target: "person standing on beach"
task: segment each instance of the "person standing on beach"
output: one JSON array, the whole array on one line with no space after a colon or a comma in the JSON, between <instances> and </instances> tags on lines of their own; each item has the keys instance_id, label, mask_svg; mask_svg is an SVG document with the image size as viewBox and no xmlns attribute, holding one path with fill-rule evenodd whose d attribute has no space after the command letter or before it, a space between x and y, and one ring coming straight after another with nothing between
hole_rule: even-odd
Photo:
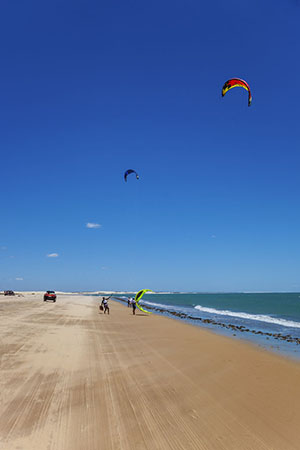
<instances>
[{"instance_id":1,"label":"person standing on beach","mask_svg":"<svg viewBox=\"0 0 300 450\"><path fill-rule=\"evenodd\" d=\"M135 315L136 307L136 301L133 297L131 300L131 303L133 311L133 315Z\"/></svg>"},{"instance_id":2,"label":"person standing on beach","mask_svg":"<svg viewBox=\"0 0 300 450\"><path fill-rule=\"evenodd\" d=\"M107 299L104 296L102 299L101 306L102 304L104 311L104 315L107 312L109 316L109 308Z\"/></svg>"},{"instance_id":3,"label":"person standing on beach","mask_svg":"<svg viewBox=\"0 0 300 450\"><path fill-rule=\"evenodd\" d=\"M128 307L130 307L132 303L132 297L128 297Z\"/></svg>"}]
</instances>

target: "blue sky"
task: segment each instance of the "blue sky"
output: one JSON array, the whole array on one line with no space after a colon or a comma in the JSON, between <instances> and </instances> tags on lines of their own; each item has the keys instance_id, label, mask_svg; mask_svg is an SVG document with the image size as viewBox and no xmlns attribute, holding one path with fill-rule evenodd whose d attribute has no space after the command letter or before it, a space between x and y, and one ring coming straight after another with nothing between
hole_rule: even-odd
<instances>
[{"instance_id":1,"label":"blue sky","mask_svg":"<svg viewBox=\"0 0 300 450\"><path fill-rule=\"evenodd\" d=\"M300 92L298 86L300 75L300 5L296 0L204 2L192 1L45 1L2 1L0 19L1 56L0 89L1 214L0 229L0 289L110 290L150 288L157 290L239 291L243 290L300 291L300 220L299 197ZM236 88L221 98L222 84L230 77L244 77L252 87L253 105L248 109L246 91ZM140 173L139 182L132 177L124 184L123 173L130 167ZM88 228L86 223L99 224L98 228Z\"/></svg>"}]
</instances>

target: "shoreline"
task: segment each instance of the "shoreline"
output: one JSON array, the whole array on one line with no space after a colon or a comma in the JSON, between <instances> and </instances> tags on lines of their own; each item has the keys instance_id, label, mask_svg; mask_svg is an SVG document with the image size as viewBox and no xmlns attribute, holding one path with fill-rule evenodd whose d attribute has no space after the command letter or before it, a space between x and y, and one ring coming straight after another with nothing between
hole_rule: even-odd
<instances>
[{"instance_id":1,"label":"shoreline","mask_svg":"<svg viewBox=\"0 0 300 450\"><path fill-rule=\"evenodd\" d=\"M196 317L184 312L177 312L176 310L168 309L173 307L167 304L165 309L155 305L155 303L151 304L147 302L146 307L153 313L155 313L163 317L166 317L177 320L183 323L187 323L203 329L208 329L219 335L226 336L245 342L249 342L257 346L273 353L285 356L297 361L300 360L300 338L291 336L288 331L275 333L260 330L251 325L247 326L227 323L208 318ZM119 302L126 304L126 300L112 295L112 298Z\"/></svg>"}]
</instances>

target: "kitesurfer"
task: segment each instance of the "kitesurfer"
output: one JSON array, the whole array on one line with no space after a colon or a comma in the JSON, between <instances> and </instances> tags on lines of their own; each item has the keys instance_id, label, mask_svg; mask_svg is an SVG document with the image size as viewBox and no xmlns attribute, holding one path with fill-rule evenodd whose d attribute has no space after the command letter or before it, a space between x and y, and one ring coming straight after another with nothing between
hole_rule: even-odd
<instances>
[{"instance_id":1,"label":"kitesurfer","mask_svg":"<svg viewBox=\"0 0 300 450\"><path fill-rule=\"evenodd\" d=\"M109 312L110 312L107 299L104 296L102 299L101 306L103 306L104 311L104 315L107 312L109 316Z\"/></svg>"},{"instance_id":2,"label":"kitesurfer","mask_svg":"<svg viewBox=\"0 0 300 450\"><path fill-rule=\"evenodd\" d=\"M131 300L131 303L133 311L133 315L135 315L136 307L136 301L133 297Z\"/></svg>"}]
</instances>

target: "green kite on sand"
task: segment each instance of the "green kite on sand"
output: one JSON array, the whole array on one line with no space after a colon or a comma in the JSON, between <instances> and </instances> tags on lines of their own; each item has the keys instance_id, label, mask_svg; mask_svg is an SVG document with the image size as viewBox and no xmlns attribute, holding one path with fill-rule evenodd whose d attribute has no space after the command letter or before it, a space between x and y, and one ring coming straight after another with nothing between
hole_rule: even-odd
<instances>
[{"instance_id":1,"label":"green kite on sand","mask_svg":"<svg viewBox=\"0 0 300 450\"><path fill-rule=\"evenodd\" d=\"M152 312L145 310L138 304L140 303L138 303L146 292L153 292L152 290L148 289L144 289L142 290L141 290L136 294L135 299L137 307L143 312L150 314L152 313Z\"/></svg>"}]
</instances>

